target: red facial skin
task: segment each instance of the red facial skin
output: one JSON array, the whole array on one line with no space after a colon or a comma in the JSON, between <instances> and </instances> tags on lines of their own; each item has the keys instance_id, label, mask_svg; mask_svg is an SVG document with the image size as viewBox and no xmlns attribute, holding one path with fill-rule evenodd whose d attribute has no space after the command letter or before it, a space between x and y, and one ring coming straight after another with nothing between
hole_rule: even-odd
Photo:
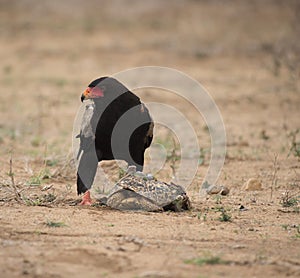
<instances>
[{"instance_id":1,"label":"red facial skin","mask_svg":"<svg viewBox=\"0 0 300 278\"><path fill-rule=\"evenodd\" d=\"M102 90L98 87L88 87L84 92L83 94L84 98L96 98L103 97L104 95Z\"/></svg>"}]
</instances>

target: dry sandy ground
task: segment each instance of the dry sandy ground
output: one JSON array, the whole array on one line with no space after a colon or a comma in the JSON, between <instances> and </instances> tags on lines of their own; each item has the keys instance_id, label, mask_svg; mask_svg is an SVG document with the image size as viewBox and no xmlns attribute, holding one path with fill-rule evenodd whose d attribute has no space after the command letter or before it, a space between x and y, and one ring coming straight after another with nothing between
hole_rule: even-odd
<instances>
[{"instance_id":1,"label":"dry sandy ground","mask_svg":"<svg viewBox=\"0 0 300 278\"><path fill-rule=\"evenodd\" d=\"M0 80L0 155L0 265L1 277L251 277L300 277L300 219L299 215L300 175L300 133L296 130L300 128L299 45L299 6L296 1L150 1L43 1L1 1L0 2ZM154 65L172 67L184 72L206 87L220 109L227 131L227 152L225 164L217 183L231 188L228 196L199 196L199 189L209 164L209 152L203 152L197 174L188 190L193 206L191 211L180 213L145 213L121 212L102 207L76 207L75 170L70 163L72 126L80 101L80 93L93 78L103 75L109 75L125 69L145 65ZM210 146L209 135L203 121L189 105L167 94L141 90L137 92L144 101L159 101L176 107L189 119L197 133L200 146L206 151ZM262 181L262 190L246 191L242 186L250 177ZM157 126L155 142L165 143L170 152L172 139L162 136ZM169 162L156 177L166 180L171 174ZM116 177L119 170L108 164L105 172ZM13 181L19 196L13 191ZM11 170L9 161L12 155Z\"/></svg>"}]
</instances>

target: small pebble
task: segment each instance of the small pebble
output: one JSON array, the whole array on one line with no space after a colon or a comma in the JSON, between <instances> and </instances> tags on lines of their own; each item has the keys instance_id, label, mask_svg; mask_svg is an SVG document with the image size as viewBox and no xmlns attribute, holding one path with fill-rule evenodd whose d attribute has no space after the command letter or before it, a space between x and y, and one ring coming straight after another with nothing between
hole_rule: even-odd
<instances>
[{"instance_id":1,"label":"small pebble","mask_svg":"<svg viewBox=\"0 0 300 278\"><path fill-rule=\"evenodd\" d=\"M230 189L224 186L221 187L223 187L221 191L221 195L225 196L228 195L230 190L228 190Z\"/></svg>"},{"instance_id":2,"label":"small pebble","mask_svg":"<svg viewBox=\"0 0 300 278\"><path fill-rule=\"evenodd\" d=\"M208 187L206 191L207 191L208 194L217 194L221 192L222 188L221 186L216 185L212 185Z\"/></svg>"},{"instance_id":3,"label":"small pebble","mask_svg":"<svg viewBox=\"0 0 300 278\"><path fill-rule=\"evenodd\" d=\"M260 180L254 178L250 178L244 185L243 189L247 191L258 191L262 190L262 184Z\"/></svg>"},{"instance_id":4,"label":"small pebble","mask_svg":"<svg viewBox=\"0 0 300 278\"><path fill-rule=\"evenodd\" d=\"M149 180L153 180L154 178L152 174L147 174L147 179Z\"/></svg>"},{"instance_id":5,"label":"small pebble","mask_svg":"<svg viewBox=\"0 0 300 278\"><path fill-rule=\"evenodd\" d=\"M239 208L240 211L245 211L249 209L245 208L242 204Z\"/></svg>"},{"instance_id":6,"label":"small pebble","mask_svg":"<svg viewBox=\"0 0 300 278\"><path fill-rule=\"evenodd\" d=\"M130 165L127 170L127 174L132 174L136 173L136 166L134 165Z\"/></svg>"},{"instance_id":7,"label":"small pebble","mask_svg":"<svg viewBox=\"0 0 300 278\"><path fill-rule=\"evenodd\" d=\"M206 189L207 194L219 194L219 193L224 196L229 194L229 189L227 187L223 186L216 185L212 185L210 186Z\"/></svg>"}]
</instances>

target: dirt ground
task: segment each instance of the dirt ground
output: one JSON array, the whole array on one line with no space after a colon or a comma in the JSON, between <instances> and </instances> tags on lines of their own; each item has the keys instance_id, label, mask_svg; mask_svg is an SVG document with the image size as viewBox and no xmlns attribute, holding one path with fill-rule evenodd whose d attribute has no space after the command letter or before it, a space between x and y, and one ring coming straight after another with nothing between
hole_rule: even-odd
<instances>
[{"instance_id":1,"label":"dirt ground","mask_svg":"<svg viewBox=\"0 0 300 278\"><path fill-rule=\"evenodd\" d=\"M300 96L299 1L128 1L37 1L32 0L14 1L0 0L0 7L0 166L0 277L247 277L300 277ZM197 80L208 90L218 106L223 118L227 135L227 151L225 164L217 182L230 188L229 196L198 194L209 164L210 152L210 138L204 123L189 105L167 94L141 90L136 92L145 102L154 101L166 103L179 109L194 126L202 152L197 173L188 191L193 206L190 212L174 213L121 212L103 207L81 207L77 205L75 171L72 161L72 134L73 122L80 103L80 95L91 80L99 76L110 75L126 69L146 65L154 65L175 68ZM160 137L160 127L156 126L154 142L166 143L169 152L172 147L170 137ZM155 177L166 181L171 174L170 160ZM246 190L245 183L251 178L262 184L261 190ZM103 165L107 174L116 177L120 170L110 163ZM150 159L147 153L146 165Z\"/></svg>"}]
</instances>

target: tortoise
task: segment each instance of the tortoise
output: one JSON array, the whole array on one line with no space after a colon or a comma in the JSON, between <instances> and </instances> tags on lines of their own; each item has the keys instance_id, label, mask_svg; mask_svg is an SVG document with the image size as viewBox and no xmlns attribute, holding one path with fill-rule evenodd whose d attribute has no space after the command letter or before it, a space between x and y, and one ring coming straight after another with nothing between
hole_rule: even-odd
<instances>
[{"instance_id":1,"label":"tortoise","mask_svg":"<svg viewBox=\"0 0 300 278\"><path fill-rule=\"evenodd\" d=\"M150 174L145 174L136 170L136 166L130 166L127 171L126 175L118 181L114 187L111 190L107 196L102 196L97 198L101 205L105 205L112 208L120 210L149 211L147 212L173 211L177 212L191 209L190 201L184 189L179 185L172 183L168 184L157 180Z\"/></svg>"}]
</instances>

